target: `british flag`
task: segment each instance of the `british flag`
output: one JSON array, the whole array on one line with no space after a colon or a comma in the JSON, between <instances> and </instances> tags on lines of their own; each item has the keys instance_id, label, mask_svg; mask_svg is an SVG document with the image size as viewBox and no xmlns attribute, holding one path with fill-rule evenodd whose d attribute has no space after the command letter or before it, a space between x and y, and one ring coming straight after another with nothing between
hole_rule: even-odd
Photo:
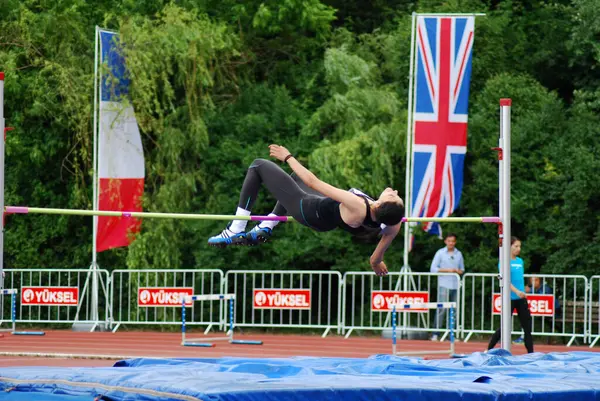
<instances>
[{"instance_id":1,"label":"british flag","mask_svg":"<svg viewBox=\"0 0 600 401\"><path fill-rule=\"evenodd\" d=\"M448 217L459 205L463 183L463 171L467 145L467 129L469 89L474 28L474 17L430 17L418 16L416 27L416 71L413 119L413 154L411 210L411 217ZM441 236L441 229L438 223L428 223L423 225L424 231Z\"/></svg>"}]
</instances>

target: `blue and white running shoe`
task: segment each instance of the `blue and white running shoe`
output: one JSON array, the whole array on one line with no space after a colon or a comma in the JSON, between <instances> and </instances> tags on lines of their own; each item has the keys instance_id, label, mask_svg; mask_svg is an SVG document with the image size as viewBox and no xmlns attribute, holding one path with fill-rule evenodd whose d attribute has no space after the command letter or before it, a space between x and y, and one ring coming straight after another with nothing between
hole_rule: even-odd
<instances>
[{"instance_id":1,"label":"blue and white running shoe","mask_svg":"<svg viewBox=\"0 0 600 401\"><path fill-rule=\"evenodd\" d=\"M272 229L268 227L261 227L257 224L253 229L245 234L246 236L247 245L257 245L260 243L264 243L268 241L272 234Z\"/></svg>"},{"instance_id":2,"label":"blue and white running shoe","mask_svg":"<svg viewBox=\"0 0 600 401\"><path fill-rule=\"evenodd\" d=\"M225 229L218 235L208 238L208 245L223 248L230 245L246 245L246 234L243 232L237 233L233 233L227 229Z\"/></svg>"}]
</instances>

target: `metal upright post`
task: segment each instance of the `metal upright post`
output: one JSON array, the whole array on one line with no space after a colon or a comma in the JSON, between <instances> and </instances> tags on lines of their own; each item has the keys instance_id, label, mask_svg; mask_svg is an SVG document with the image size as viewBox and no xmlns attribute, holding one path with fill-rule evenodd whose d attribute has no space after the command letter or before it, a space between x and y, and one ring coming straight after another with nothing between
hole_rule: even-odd
<instances>
[{"instance_id":1,"label":"metal upright post","mask_svg":"<svg viewBox=\"0 0 600 401\"><path fill-rule=\"evenodd\" d=\"M229 336L231 342L233 340L234 324L234 304L235 300L236 299L233 298L229 299ZM226 300L223 302L227 302Z\"/></svg>"},{"instance_id":2,"label":"metal upright post","mask_svg":"<svg viewBox=\"0 0 600 401\"><path fill-rule=\"evenodd\" d=\"M450 328L450 351L451 357L455 355L455 333L454 329L455 325L455 306L451 307L449 312Z\"/></svg>"},{"instance_id":3,"label":"metal upright post","mask_svg":"<svg viewBox=\"0 0 600 401\"><path fill-rule=\"evenodd\" d=\"M397 346L397 342L396 329L397 331L396 324L396 305L393 305L392 310L392 351L393 355L396 355Z\"/></svg>"},{"instance_id":4,"label":"metal upright post","mask_svg":"<svg viewBox=\"0 0 600 401\"><path fill-rule=\"evenodd\" d=\"M182 325L181 329L182 333L182 340L181 344L184 345L186 341L186 326L185 328L186 320L186 309L185 311L186 296L182 297Z\"/></svg>"},{"instance_id":5,"label":"metal upright post","mask_svg":"<svg viewBox=\"0 0 600 401\"><path fill-rule=\"evenodd\" d=\"M512 316L511 301L511 288L510 290L511 278L510 266L511 260L511 188L510 184L511 178L510 170L511 166L510 148L511 114L511 99L500 99L500 127L502 160L501 163L501 172L500 207L503 236L500 259L501 267L500 282L502 290L501 327L501 344L502 348L510 352L511 348Z\"/></svg>"},{"instance_id":6,"label":"metal upright post","mask_svg":"<svg viewBox=\"0 0 600 401\"><path fill-rule=\"evenodd\" d=\"M503 262L504 258L503 254L504 250L505 240L503 229L504 217L504 199L503 195L504 189L504 182L503 177L504 171L503 148L503 106L500 107L499 119L500 123L499 127L498 148L497 147L498 155L498 214L500 221L498 231L498 240L499 248L498 246L499 276L499 283L501 295L501 306L502 304L502 295L504 292L504 286L505 282L503 279L504 264ZM502 323L504 319L501 312L500 317L500 328L502 328Z\"/></svg>"},{"instance_id":7,"label":"metal upright post","mask_svg":"<svg viewBox=\"0 0 600 401\"><path fill-rule=\"evenodd\" d=\"M2 220L0 230L0 288L4 288L4 268L3 261L4 239L4 209L5 205L4 192L5 185L4 187L5 153L5 143L4 136L5 130L4 107L4 73L0 71L0 135L3 135L0 139L0 209L2 212Z\"/></svg>"},{"instance_id":8,"label":"metal upright post","mask_svg":"<svg viewBox=\"0 0 600 401\"><path fill-rule=\"evenodd\" d=\"M16 293L13 293L11 296L11 313L12 331L15 332L16 330Z\"/></svg>"}]
</instances>

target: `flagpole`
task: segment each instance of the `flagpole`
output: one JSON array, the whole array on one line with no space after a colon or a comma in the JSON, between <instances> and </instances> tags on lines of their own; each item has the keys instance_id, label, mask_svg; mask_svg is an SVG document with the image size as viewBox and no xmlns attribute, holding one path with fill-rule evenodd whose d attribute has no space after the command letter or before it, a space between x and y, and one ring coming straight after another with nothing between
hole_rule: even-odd
<instances>
[{"instance_id":1,"label":"flagpole","mask_svg":"<svg viewBox=\"0 0 600 401\"><path fill-rule=\"evenodd\" d=\"M414 76L415 47L416 45L415 34L417 17L417 13L413 11L411 25L411 42L410 53L409 76L408 103L406 145L406 160L405 183L405 218L411 217L411 200L412 195L411 191L412 185L412 142L413 122L412 118L413 114ZM409 264L408 257L410 243L411 231L411 227L409 223L405 223L404 228L404 242L403 265L400 271L406 273L411 271ZM402 278L402 289L408 292L408 276L404 274ZM407 314L403 314L403 318L401 326L403 333L408 323L408 318ZM396 286L396 290L399 290L400 278Z\"/></svg>"},{"instance_id":2,"label":"flagpole","mask_svg":"<svg viewBox=\"0 0 600 401\"><path fill-rule=\"evenodd\" d=\"M405 217L411 217L411 199L412 195L411 191L412 185L412 125L413 103L414 60L415 56L415 30L417 13L412 12L411 35L410 63L409 72L408 105L407 123L406 154L405 189ZM410 244L410 224L405 224L404 229L404 253L402 270L409 270L408 255Z\"/></svg>"},{"instance_id":3,"label":"flagpole","mask_svg":"<svg viewBox=\"0 0 600 401\"><path fill-rule=\"evenodd\" d=\"M112 32L101 29L99 26L95 26L94 85L93 118L93 180L92 184L93 194L92 208L94 212L99 210L99 189L98 152L99 148L98 137L100 120L99 115L99 100L102 95L102 89L99 85L100 79L101 47L100 32ZM99 322L99 310L98 306L99 294L98 277L102 278L98 275L97 249L98 215L96 213L93 217L92 261L86 278L82 292L82 296L76 312L75 320L77 320L83 303L91 276L91 284L90 297L91 301L90 310L90 318L94 323L90 331L94 331ZM110 305L110 299L106 302Z\"/></svg>"},{"instance_id":4,"label":"flagpole","mask_svg":"<svg viewBox=\"0 0 600 401\"><path fill-rule=\"evenodd\" d=\"M94 135L93 146L93 208L94 211L98 210L98 122L98 104L99 92L102 90L98 86L99 44L99 27L95 26L95 51L94 74L94 120L93 137ZM94 322L98 322L98 287L97 272L98 268L97 261L97 238L98 216L93 216L93 228L92 261L91 269L92 273L92 294L91 317Z\"/></svg>"},{"instance_id":5,"label":"flagpole","mask_svg":"<svg viewBox=\"0 0 600 401\"><path fill-rule=\"evenodd\" d=\"M93 126L93 210L97 210L97 145L98 123L98 48L99 42L98 44L99 27L95 26L95 50L94 73L94 83ZM96 264L96 241L97 221L97 217L94 217L93 222L93 246L92 263Z\"/></svg>"},{"instance_id":6,"label":"flagpole","mask_svg":"<svg viewBox=\"0 0 600 401\"><path fill-rule=\"evenodd\" d=\"M419 16L421 14L415 13L413 25L413 33L416 37L412 40L411 53L412 64L411 85L411 98L410 127L410 151L409 155L410 159L409 201L410 211L412 215L413 204L412 201L412 197L414 189L413 183L414 171L414 129L415 125L413 116L416 107L415 102L417 89L415 82L416 70L415 66L417 57L417 42L416 35ZM406 248L407 256L405 268L404 267L405 272L411 272L411 270L408 259L408 254L412 245L410 242L413 238L413 234L414 225L407 224L408 232L407 240L408 242L408 247ZM404 275L404 280L403 287L405 291L411 291L409 284L409 276ZM404 312L402 327L404 328L408 327L409 321L409 314ZM416 291L414 277L410 276L410 283Z\"/></svg>"}]
</instances>

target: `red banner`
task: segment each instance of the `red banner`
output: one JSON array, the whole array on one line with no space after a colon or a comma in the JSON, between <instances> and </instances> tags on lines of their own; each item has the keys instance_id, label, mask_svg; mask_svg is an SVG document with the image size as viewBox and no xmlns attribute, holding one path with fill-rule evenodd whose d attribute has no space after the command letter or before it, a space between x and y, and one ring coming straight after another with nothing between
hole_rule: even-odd
<instances>
[{"instance_id":1,"label":"red banner","mask_svg":"<svg viewBox=\"0 0 600 401\"><path fill-rule=\"evenodd\" d=\"M530 312L532 316L553 316L555 311L554 310L554 295L550 294L527 294L527 299L529 307ZM502 301L501 300L501 294L493 294L493 314L500 314ZM516 315L516 310L517 309L513 310L513 315Z\"/></svg>"},{"instance_id":2,"label":"red banner","mask_svg":"<svg viewBox=\"0 0 600 401\"><path fill-rule=\"evenodd\" d=\"M311 294L311 290L307 289L254 289L253 298L253 305L255 309L286 309L293 310L297 309L302 310L310 310Z\"/></svg>"},{"instance_id":3,"label":"red banner","mask_svg":"<svg viewBox=\"0 0 600 401\"><path fill-rule=\"evenodd\" d=\"M55 287L49 286L45 287L39 286L37 287L21 287L21 304L29 306L35 305L58 306L77 306L79 301L79 291L78 287Z\"/></svg>"},{"instance_id":4,"label":"red banner","mask_svg":"<svg viewBox=\"0 0 600 401\"><path fill-rule=\"evenodd\" d=\"M371 296L371 310L377 312L388 312L392 311L392 305L396 304L412 304L429 303L429 293L425 291L414 291L410 292L394 291L372 291ZM425 312L429 309L410 309L404 311L411 312Z\"/></svg>"},{"instance_id":5,"label":"red banner","mask_svg":"<svg viewBox=\"0 0 600 401\"><path fill-rule=\"evenodd\" d=\"M111 179L101 177L99 181L98 204L98 210L115 211L142 212L142 208L141 199L143 195L144 185L144 178L120 178L122 179L110 178ZM101 252L109 249L128 246L133 242L136 234L140 232L142 223L141 219L126 217L99 216L97 230L97 252Z\"/></svg>"},{"instance_id":6,"label":"red banner","mask_svg":"<svg viewBox=\"0 0 600 401\"><path fill-rule=\"evenodd\" d=\"M183 297L194 295L192 287L143 287L138 289L138 307L181 307ZM191 300L186 302L186 306L191 306L193 302Z\"/></svg>"}]
</instances>

